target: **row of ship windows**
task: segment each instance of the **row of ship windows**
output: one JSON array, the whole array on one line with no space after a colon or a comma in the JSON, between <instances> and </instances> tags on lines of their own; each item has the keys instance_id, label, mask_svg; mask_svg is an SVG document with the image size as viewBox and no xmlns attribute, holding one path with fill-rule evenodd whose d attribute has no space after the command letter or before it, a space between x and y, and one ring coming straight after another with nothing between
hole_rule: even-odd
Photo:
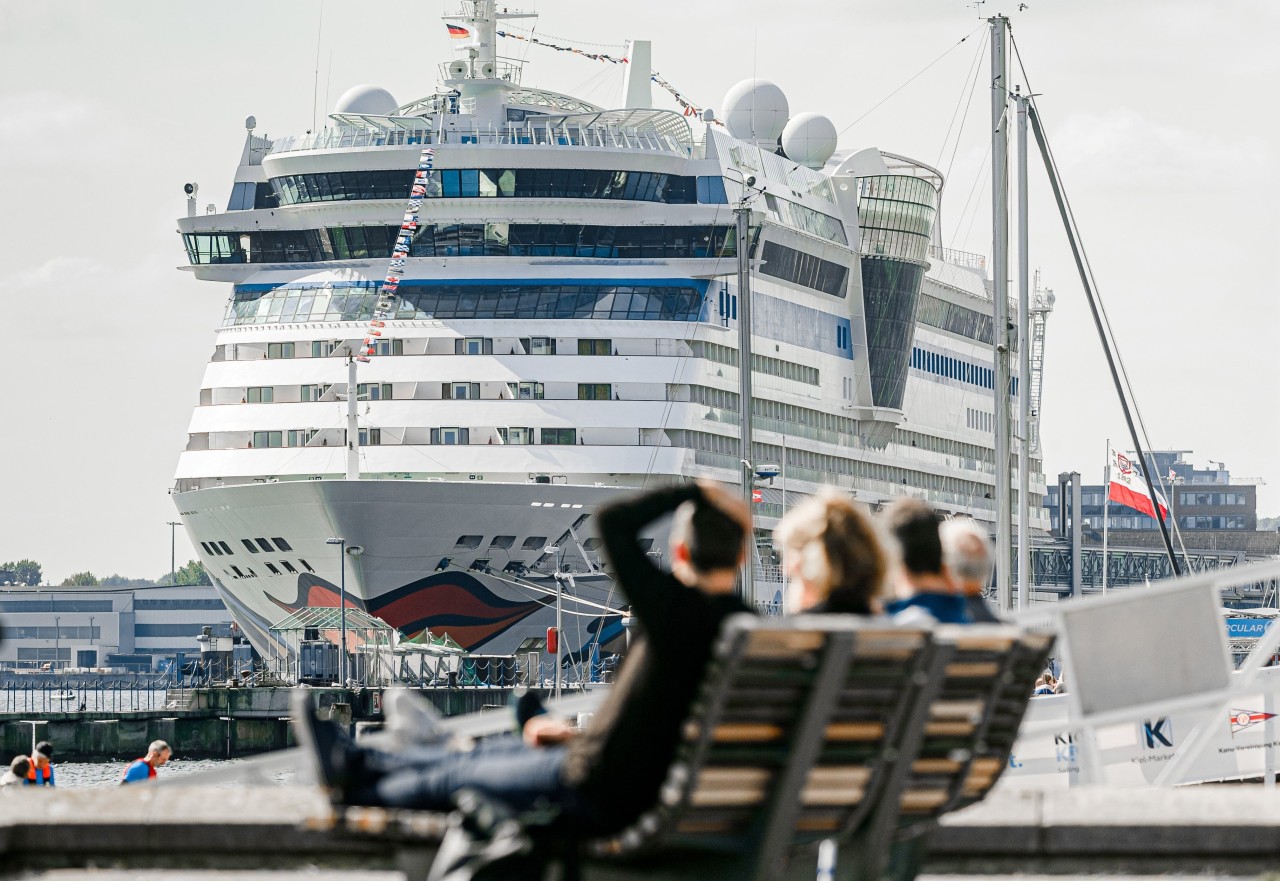
<instances>
[{"instance_id":1,"label":"row of ship windows","mask_svg":"<svg viewBox=\"0 0 1280 881\"><path fill-rule=\"evenodd\" d=\"M572 445L585 443L575 428L542 428L507 426L500 426L496 429L499 444L533 445L535 436L540 445ZM321 438L320 446L329 446L329 436L318 429L252 431L247 448L255 449L316 446L313 442L317 436ZM469 427L451 426L430 428L428 436L430 445L471 445ZM359 442L360 446L379 446L383 443L382 428L359 428ZM336 431L336 445L345 445L345 428ZM488 445L493 443L492 435L486 435Z\"/></svg>"},{"instance_id":2,"label":"row of ship windows","mask_svg":"<svg viewBox=\"0 0 1280 881\"><path fill-rule=\"evenodd\" d=\"M489 256L555 256L624 259L720 258L737 256L733 226L606 226L600 225L494 222L420 226L412 237L409 257ZM182 236L192 265L285 263L388 258L402 233L400 226L360 226L296 230L258 230L242 232L188 233Z\"/></svg>"},{"instance_id":3,"label":"row of ship windows","mask_svg":"<svg viewBox=\"0 0 1280 881\"><path fill-rule=\"evenodd\" d=\"M911 367L936 375L991 390L994 386L994 371L990 368L972 363L961 359L913 347L911 358ZM1011 380L1010 394L1017 395L1018 378L1014 376Z\"/></svg>"},{"instance_id":4,"label":"row of ship windows","mask_svg":"<svg viewBox=\"0 0 1280 881\"><path fill-rule=\"evenodd\" d=\"M849 270L847 266L822 259L810 254L766 240L761 250L762 262L759 270L762 274L790 282L840 298L845 298Z\"/></svg>"},{"instance_id":5,"label":"row of ship windows","mask_svg":"<svg viewBox=\"0 0 1280 881\"><path fill-rule=\"evenodd\" d=\"M784 455L788 468L805 469L827 475L850 476L916 486L931 490L954 493L961 496L981 498L991 490L987 485L942 475L841 456L815 452L792 446L783 447L757 442L752 444L753 461L782 462ZM675 445L736 458L740 457L741 443L739 437L687 430L669 431ZM830 478L822 478L825 483Z\"/></svg>"},{"instance_id":6,"label":"row of ship windows","mask_svg":"<svg viewBox=\"0 0 1280 881\"><path fill-rule=\"evenodd\" d=\"M752 353L752 372L775 376L815 386L820 386L820 372L817 368L782 359ZM737 368L738 364L738 349L706 341L693 341L691 345L694 356Z\"/></svg>"},{"instance_id":7,"label":"row of ship windows","mask_svg":"<svg viewBox=\"0 0 1280 881\"><path fill-rule=\"evenodd\" d=\"M312 358L329 357L335 353L344 354L342 341L313 340L299 343L291 342L268 343L264 350L244 347L243 351L269 359L292 359L309 350ZM523 351L512 348L509 354L555 355L568 354L563 347L557 353L557 339L552 337L517 338ZM453 355L494 355L494 339L486 337L462 337L454 340ZM605 356L617 354L611 339L593 338L580 338L576 340L577 354L581 356ZM404 354L404 339L376 340L377 355L396 356ZM237 346L233 352L233 360L238 360L242 348ZM361 384L359 394L365 394L365 386Z\"/></svg>"},{"instance_id":8,"label":"row of ship windows","mask_svg":"<svg viewBox=\"0 0 1280 881\"><path fill-rule=\"evenodd\" d=\"M916 317L917 322L988 345L992 343L993 336L992 327L992 316L932 296L921 292ZM1011 337L1010 344L1017 351L1017 341Z\"/></svg>"},{"instance_id":9,"label":"row of ship windows","mask_svg":"<svg viewBox=\"0 0 1280 881\"><path fill-rule=\"evenodd\" d=\"M401 284L391 318L397 320L533 319L564 319L697 321L703 313L703 293L695 287L643 285L512 285L484 284L446 289L433 285ZM371 287L311 290L278 289L268 292L237 292L226 313L224 325L263 324L328 321L361 321L371 319L381 295Z\"/></svg>"},{"instance_id":10,"label":"row of ship windows","mask_svg":"<svg viewBox=\"0 0 1280 881\"><path fill-rule=\"evenodd\" d=\"M572 198L641 201L675 204L726 204L727 198L722 177L714 176L687 176L648 172L583 169L516 168L512 169L435 169L427 180L421 198ZM390 170L328 172L279 176L269 182L280 205L316 202L380 199L409 199L415 178L415 170Z\"/></svg>"},{"instance_id":11,"label":"row of ship windows","mask_svg":"<svg viewBox=\"0 0 1280 881\"><path fill-rule=\"evenodd\" d=\"M497 385L506 390L505 394L500 391L487 398L482 394L482 384L478 382L448 381L440 383L442 400L542 400L546 398L544 383L537 381L525 381L485 384L489 386ZM576 400L618 400L611 383L577 383ZM357 401L395 400L393 383L357 384ZM321 402L332 389L333 385L309 384L299 386L299 399L281 402L295 403ZM251 404L275 402L277 386L247 387L241 402ZM574 397L552 399L570 400ZM289 393L293 387L284 387Z\"/></svg>"}]
</instances>

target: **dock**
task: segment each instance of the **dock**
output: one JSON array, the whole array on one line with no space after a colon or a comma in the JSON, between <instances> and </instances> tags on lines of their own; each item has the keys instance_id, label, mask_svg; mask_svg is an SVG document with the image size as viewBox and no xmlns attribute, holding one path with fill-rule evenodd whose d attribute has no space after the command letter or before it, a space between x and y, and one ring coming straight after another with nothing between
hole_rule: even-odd
<instances>
[{"instance_id":1,"label":"dock","mask_svg":"<svg viewBox=\"0 0 1280 881\"><path fill-rule=\"evenodd\" d=\"M208 786L154 785L90 790L26 790L0 797L0 877L68 879L91 866L97 881L128 869L128 877L185 878L218 881L268 869L282 878L305 874L312 881L364 877L395 881L405 876L389 850L376 841L352 839L322 829L330 807L316 786ZM1028 793L997 791L985 802L948 817L933 835L925 874L970 877L1016 874L1071 875L1146 875L1162 873L1273 877L1280 848L1280 792L1260 786L1201 786L1168 790L1097 788Z\"/></svg>"},{"instance_id":2,"label":"dock","mask_svg":"<svg viewBox=\"0 0 1280 881\"><path fill-rule=\"evenodd\" d=\"M163 708L131 711L63 712L36 711L0 714L0 754L10 756L29 752L34 739L54 742L58 761L106 761L142 755L152 740L166 740L182 758L239 758L294 746L289 720L289 687L172 689ZM512 689L495 687L441 687L417 690L445 716L505 709ZM333 711L335 718L358 724L381 725L381 689L314 688L318 707Z\"/></svg>"}]
</instances>

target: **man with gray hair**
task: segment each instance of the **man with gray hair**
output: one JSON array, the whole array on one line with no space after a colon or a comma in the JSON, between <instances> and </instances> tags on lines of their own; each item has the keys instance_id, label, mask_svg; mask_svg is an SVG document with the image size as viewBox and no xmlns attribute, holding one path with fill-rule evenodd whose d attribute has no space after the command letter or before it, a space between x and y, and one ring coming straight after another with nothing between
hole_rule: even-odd
<instances>
[{"instance_id":1,"label":"man with gray hair","mask_svg":"<svg viewBox=\"0 0 1280 881\"><path fill-rule=\"evenodd\" d=\"M942 523L939 530L945 562L959 593L963 594L971 619L977 623L998 623L999 620L983 597L983 591L990 583L994 560L992 544L986 530L969 517L956 517Z\"/></svg>"},{"instance_id":2,"label":"man with gray hair","mask_svg":"<svg viewBox=\"0 0 1280 881\"><path fill-rule=\"evenodd\" d=\"M156 769L164 765L172 755L172 751L169 745L163 740L156 740L150 744L146 756L135 760L128 765L121 780L121 785L147 781L156 777Z\"/></svg>"}]
</instances>

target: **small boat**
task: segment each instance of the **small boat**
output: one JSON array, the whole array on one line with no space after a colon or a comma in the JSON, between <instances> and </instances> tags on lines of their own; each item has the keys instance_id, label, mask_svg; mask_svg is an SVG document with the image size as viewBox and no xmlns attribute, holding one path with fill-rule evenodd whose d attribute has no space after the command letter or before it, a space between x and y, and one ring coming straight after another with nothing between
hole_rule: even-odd
<instances>
[{"instance_id":1,"label":"small boat","mask_svg":"<svg viewBox=\"0 0 1280 881\"><path fill-rule=\"evenodd\" d=\"M76 693L68 689L64 689L53 693L52 698L58 701L73 701L77 699Z\"/></svg>"}]
</instances>

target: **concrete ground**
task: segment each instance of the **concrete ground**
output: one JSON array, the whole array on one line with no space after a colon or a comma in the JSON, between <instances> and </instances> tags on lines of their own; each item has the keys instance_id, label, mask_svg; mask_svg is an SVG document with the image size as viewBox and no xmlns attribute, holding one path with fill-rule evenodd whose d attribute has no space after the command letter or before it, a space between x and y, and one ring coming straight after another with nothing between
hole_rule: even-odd
<instances>
[{"instance_id":1,"label":"concrete ground","mask_svg":"<svg viewBox=\"0 0 1280 881\"><path fill-rule=\"evenodd\" d=\"M315 786L251 786L224 784L196 786L147 786L78 790L19 789L0 793L0 878L108 881L178 879L197 881L246 881L257 878L362 881L397 881L403 877L396 855L381 841L340 836L326 829L330 806ZM998 876L1034 881L1080 877L1247 878L1280 881L1280 793L1256 785L1170 789L1080 789L1050 793L996 793L985 802L948 818L933 834L923 876L931 881Z\"/></svg>"}]
</instances>

